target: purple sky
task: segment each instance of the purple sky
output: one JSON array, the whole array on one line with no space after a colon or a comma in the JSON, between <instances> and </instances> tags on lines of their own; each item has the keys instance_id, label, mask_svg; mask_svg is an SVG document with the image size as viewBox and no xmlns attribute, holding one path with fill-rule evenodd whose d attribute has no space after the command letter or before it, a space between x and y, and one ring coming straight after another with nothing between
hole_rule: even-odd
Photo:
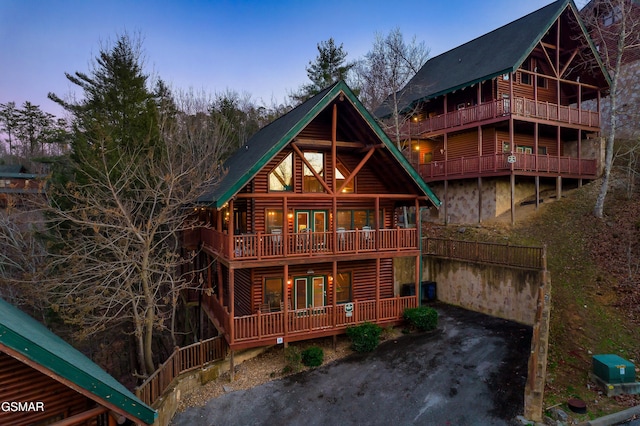
<instances>
[{"instance_id":1,"label":"purple sky","mask_svg":"<svg viewBox=\"0 0 640 426\"><path fill-rule=\"evenodd\" d=\"M56 0L0 0L0 103L15 101L18 106L29 101L54 114L61 115L59 107L45 97L49 91L64 97L77 90L65 77L64 72L88 71L90 62L103 44L125 32L142 35L146 61L146 71L160 76L175 89L191 89L213 93L229 90L251 95L255 102L268 106L275 102L282 103L288 94L308 82L305 67L317 55L316 44L331 38L344 45L349 60L359 59L371 48L376 33L386 34L395 27L400 27L406 41L415 36L430 49L430 57L444 52L549 4L553 0L437 0L414 2L328 0L270 1Z\"/></svg>"}]
</instances>

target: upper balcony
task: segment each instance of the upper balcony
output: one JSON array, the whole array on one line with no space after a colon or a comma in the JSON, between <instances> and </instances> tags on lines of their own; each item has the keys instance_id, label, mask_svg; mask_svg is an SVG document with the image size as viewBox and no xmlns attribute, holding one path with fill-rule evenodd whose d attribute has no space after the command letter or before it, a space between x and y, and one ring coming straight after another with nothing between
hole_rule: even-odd
<instances>
[{"instance_id":1,"label":"upper balcony","mask_svg":"<svg viewBox=\"0 0 640 426\"><path fill-rule=\"evenodd\" d=\"M309 257L367 253L385 251L415 251L419 249L419 238L416 228L401 228L373 230L365 227L361 229L349 230L340 228L335 232L303 232L284 235L280 232L234 235L230 236L223 232L205 228L200 228L200 236L205 248L229 261L268 260L296 257L300 258Z\"/></svg>"},{"instance_id":2,"label":"upper balcony","mask_svg":"<svg viewBox=\"0 0 640 426\"><path fill-rule=\"evenodd\" d=\"M403 123L400 131L401 137L408 139L421 135L428 135L447 130L461 129L467 126L505 119L510 117L544 121L562 124L573 125L596 130L600 127L600 117L598 112L576 108L572 106L564 106L546 102L542 102L520 97L515 97L512 108L511 99L503 99L484 103L468 107L444 114L431 117L422 120Z\"/></svg>"}]
</instances>

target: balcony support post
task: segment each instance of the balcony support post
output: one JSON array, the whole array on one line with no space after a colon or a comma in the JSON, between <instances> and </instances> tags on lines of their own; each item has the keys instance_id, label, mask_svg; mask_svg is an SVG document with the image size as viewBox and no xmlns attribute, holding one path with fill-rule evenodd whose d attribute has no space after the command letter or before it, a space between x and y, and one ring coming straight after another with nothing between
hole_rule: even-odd
<instances>
[{"instance_id":1,"label":"balcony support post","mask_svg":"<svg viewBox=\"0 0 640 426\"><path fill-rule=\"evenodd\" d=\"M539 175L536 175L535 178L535 192L536 196L535 205L535 209L537 210L539 209L540 201L540 179Z\"/></svg>"}]
</instances>

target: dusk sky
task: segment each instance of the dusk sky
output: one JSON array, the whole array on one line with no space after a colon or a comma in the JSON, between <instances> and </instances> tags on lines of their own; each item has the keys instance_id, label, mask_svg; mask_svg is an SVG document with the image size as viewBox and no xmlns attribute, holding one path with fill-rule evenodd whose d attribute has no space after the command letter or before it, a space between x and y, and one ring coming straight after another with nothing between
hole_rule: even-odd
<instances>
[{"instance_id":1,"label":"dusk sky","mask_svg":"<svg viewBox=\"0 0 640 426\"><path fill-rule=\"evenodd\" d=\"M254 102L267 106L283 102L288 94L308 82L305 68L317 55L317 44L330 38L343 45L350 61L358 59L371 49L376 33L385 34L398 26L407 41L415 36L426 45L433 57L549 4L553 0L436 0L411 2L330 0L318 1L246 1L54 0L0 0L0 103L15 101L18 106L29 100L44 110L62 116L60 108L46 97L50 91L64 98L71 93L82 94L66 78L64 73L87 72L100 47L123 33L141 36L146 60L146 72L162 77L173 88L218 93L228 90L251 95Z\"/></svg>"}]
</instances>

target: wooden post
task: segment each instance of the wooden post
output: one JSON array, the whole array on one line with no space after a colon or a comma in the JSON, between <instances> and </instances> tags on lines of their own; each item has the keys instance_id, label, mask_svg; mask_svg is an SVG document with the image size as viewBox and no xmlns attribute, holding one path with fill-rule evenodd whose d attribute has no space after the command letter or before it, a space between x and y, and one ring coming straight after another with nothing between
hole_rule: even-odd
<instances>
[{"instance_id":1,"label":"wooden post","mask_svg":"<svg viewBox=\"0 0 640 426\"><path fill-rule=\"evenodd\" d=\"M230 382L233 382L234 380L235 373L234 368L235 370L234 362L234 358L235 350L231 350L230 353L230 371L229 369L230 375Z\"/></svg>"}]
</instances>

